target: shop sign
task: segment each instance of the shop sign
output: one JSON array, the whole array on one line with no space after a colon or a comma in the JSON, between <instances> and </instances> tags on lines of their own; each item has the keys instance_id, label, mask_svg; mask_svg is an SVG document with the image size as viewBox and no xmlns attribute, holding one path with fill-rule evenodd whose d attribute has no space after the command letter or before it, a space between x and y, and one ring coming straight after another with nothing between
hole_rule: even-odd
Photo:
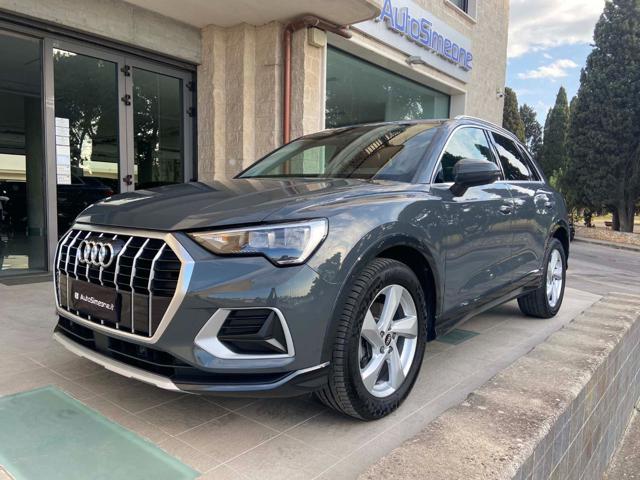
<instances>
[{"instance_id":1,"label":"shop sign","mask_svg":"<svg viewBox=\"0 0 640 480\"><path fill-rule=\"evenodd\" d=\"M470 73L473 68L473 56L470 39L466 37L432 14L409 0L384 0L381 13L373 20L356 24L355 28L411 56L419 56L429 65L447 74L465 82L469 80Z\"/></svg>"}]
</instances>

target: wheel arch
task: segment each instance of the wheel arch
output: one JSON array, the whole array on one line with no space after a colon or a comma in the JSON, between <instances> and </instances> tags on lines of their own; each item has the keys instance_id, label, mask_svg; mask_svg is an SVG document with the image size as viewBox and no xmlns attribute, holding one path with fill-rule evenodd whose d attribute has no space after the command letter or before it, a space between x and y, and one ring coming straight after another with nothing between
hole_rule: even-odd
<instances>
[{"instance_id":1,"label":"wheel arch","mask_svg":"<svg viewBox=\"0 0 640 480\"><path fill-rule=\"evenodd\" d=\"M547 244L552 238L558 239L563 246L565 253L565 258L568 264L570 248L570 229L568 223L563 221L559 221L554 224L551 230Z\"/></svg>"},{"instance_id":2,"label":"wheel arch","mask_svg":"<svg viewBox=\"0 0 640 480\"><path fill-rule=\"evenodd\" d=\"M427 299L431 299L432 304L428 305L432 313L428 327L428 339L432 339L435 333L435 319L438 313L438 307L442 305L443 291L443 274L440 270L434 250L424 245L412 236L400 233L395 233L381 238L367 249L361 252L349 268L349 272L341 278L344 278L332 310L324 341L322 357L330 359L341 308L349 292L352 283L366 265L376 258L391 258L406 264L416 275L422 284L426 294L429 287L433 295L426 295Z\"/></svg>"}]
</instances>

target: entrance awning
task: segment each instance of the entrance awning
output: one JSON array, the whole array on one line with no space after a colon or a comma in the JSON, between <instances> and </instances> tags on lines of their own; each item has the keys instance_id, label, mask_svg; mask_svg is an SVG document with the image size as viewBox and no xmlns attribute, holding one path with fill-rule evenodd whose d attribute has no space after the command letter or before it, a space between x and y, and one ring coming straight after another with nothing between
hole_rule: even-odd
<instances>
[{"instance_id":1,"label":"entrance awning","mask_svg":"<svg viewBox=\"0 0 640 480\"><path fill-rule=\"evenodd\" d=\"M381 5L379 0L236 0L182 0L178 2L171 0L126 0L130 3L140 7L200 28L210 25L216 25L224 27L236 25L244 22L254 25L260 25L275 21L286 21L307 14L317 16L340 25L347 25L373 18L379 10Z\"/></svg>"}]
</instances>

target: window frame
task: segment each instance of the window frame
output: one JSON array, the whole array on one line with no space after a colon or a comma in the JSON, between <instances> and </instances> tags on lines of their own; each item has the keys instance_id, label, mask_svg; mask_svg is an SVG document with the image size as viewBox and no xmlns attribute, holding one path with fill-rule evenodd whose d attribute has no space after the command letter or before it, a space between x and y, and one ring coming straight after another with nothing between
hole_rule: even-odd
<instances>
[{"instance_id":1,"label":"window frame","mask_svg":"<svg viewBox=\"0 0 640 480\"><path fill-rule=\"evenodd\" d=\"M505 181L505 175L498 157L490 135L488 133L488 129L482 126L468 124L463 125L459 125L452 130L439 153L438 157L430 176L428 184L433 185L445 185L450 186L454 184L454 182L435 182L441 163L443 157L454 135L461 130L472 128L482 131L489 145L489 147L494 157L494 164L496 164L500 170L501 174L500 178L496 181Z\"/></svg>"}]
</instances>

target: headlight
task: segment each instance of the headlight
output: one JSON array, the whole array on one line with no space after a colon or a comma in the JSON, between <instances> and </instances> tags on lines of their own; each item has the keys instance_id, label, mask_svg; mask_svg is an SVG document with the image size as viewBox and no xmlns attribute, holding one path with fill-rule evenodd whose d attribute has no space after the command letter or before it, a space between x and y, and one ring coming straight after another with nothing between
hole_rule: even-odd
<instances>
[{"instance_id":1,"label":"headlight","mask_svg":"<svg viewBox=\"0 0 640 480\"><path fill-rule=\"evenodd\" d=\"M267 226L242 228L226 230L189 233L189 236L209 251L221 255L264 255L278 265L294 265L304 263L326 237L328 229L326 218L301 222L277 224Z\"/></svg>"}]
</instances>

